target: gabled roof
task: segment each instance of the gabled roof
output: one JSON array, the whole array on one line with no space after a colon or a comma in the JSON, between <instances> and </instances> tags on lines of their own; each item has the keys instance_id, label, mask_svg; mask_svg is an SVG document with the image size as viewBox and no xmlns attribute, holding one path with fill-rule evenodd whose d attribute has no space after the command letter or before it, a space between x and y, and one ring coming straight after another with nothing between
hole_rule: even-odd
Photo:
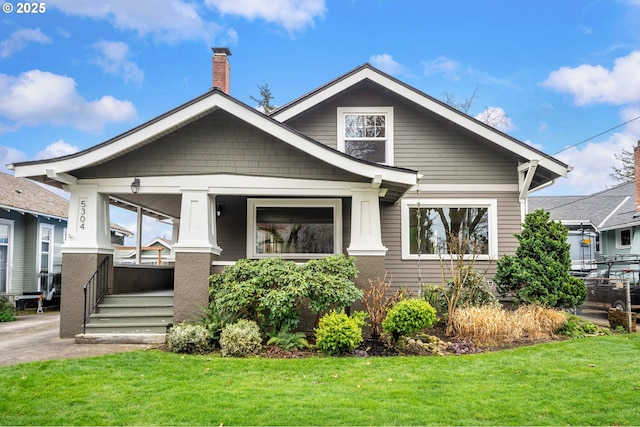
<instances>
[{"instance_id":1,"label":"gabled roof","mask_svg":"<svg viewBox=\"0 0 640 427\"><path fill-rule=\"evenodd\" d=\"M279 122L284 122L310 109L353 86L368 80L445 119L458 127L482 138L486 141L506 150L519 158L522 163L538 161L538 169L531 188L536 188L567 174L571 169L568 165L492 127L485 124L375 68L369 64L365 64L277 109L269 114Z\"/></svg>"},{"instance_id":2,"label":"gabled roof","mask_svg":"<svg viewBox=\"0 0 640 427\"><path fill-rule=\"evenodd\" d=\"M78 180L73 174L75 170L102 163L147 144L216 110L221 109L272 136L314 157L320 161L354 174L374 180L388 181L408 188L416 183L417 172L408 169L382 165L354 158L310 138L282 123L231 97L218 89L214 89L180 106L129 131L88 149L77 153L52 159L17 163L9 166L16 170L16 176L26 176L41 180L51 185L74 184Z\"/></svg>"},{"instance_id":3,"label":"gabled roof","mask_svg":"<svg viewBox=\"0 0 640 427\"><path fill-rule=\"evenodd\" d=\"M590 221L600 231L632 226L640 224L640 217L636 217L635 206L635 182L621 184L609 189L601 191L585 196L534 196L529 198L529 212L540 209L550 212L552 219L564 222Z\"/></svg>"}]
</instances>

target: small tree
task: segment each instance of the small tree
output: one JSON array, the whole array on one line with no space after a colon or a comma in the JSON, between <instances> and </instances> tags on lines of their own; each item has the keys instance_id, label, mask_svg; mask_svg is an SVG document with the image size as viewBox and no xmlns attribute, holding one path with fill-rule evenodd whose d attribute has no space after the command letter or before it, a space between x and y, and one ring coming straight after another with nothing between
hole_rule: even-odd
<instances>
[{"instance_id":1,"label":"small tree","mask_svg":"<svg viewBox=\"0 0 640 427\"><path fill-rule=\"evenodd\" d=\"M515 298L516 303L539 303L548 307L577 307L583 303L587 294L586 287L582 281L570 275L571 262L570 257L570 246L567 241L568 231L560 222L550 220L550 214L540 209L526 215L522 233L515 235L520 244L516 251L516 256L505 256L498 261L495 278L498 291L504 296L510 294Z\"/></svg>"},{"instance_id":2,"label":"small tree","mask_svg":"<svg viewBox=\"0 0 640 427\"><path fill-rule=\"evenodd\" d=\"M268 114L276 108L270 101L274 98L271 93L270 89L267 83L263 85L258 85L260 93L260 97L258 98L251 96L250 97L252 100L258 103L258 107L262 109L265 114Z\"/></svg>"}]
</instances>

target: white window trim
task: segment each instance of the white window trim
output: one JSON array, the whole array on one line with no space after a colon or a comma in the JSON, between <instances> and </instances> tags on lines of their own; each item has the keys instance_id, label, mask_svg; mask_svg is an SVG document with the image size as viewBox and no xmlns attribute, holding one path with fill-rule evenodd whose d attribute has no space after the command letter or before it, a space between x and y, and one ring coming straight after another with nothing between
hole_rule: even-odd
<instances>
[{"instance_id":1,"label":"white window trim","mask_svg":"<svg viewBox=\"0 0 640 427\"><path fill-rule=\"evenodd\" d=\"M7 225L8 227L8 233L7 256L7 260L6 293L11 293L12 288L12 284L13 258L14 236L14 227L15 221L6 219L0 219L0 224Z\"/></svg>"},{"instance_id":2,"label":"white window trim","mask_svg":"<svg viewBox=\"0 0 640 427\"><path fill-rule=\"evenodd\" d=\"M49 273L53 272L54 251L55 237L55 226L51 224L40 223L38 230L38 244L37 248L36 269L38 291L41 291L40 287L41 281L39 275L42 270L41 260L42 256L42 239L43 235L42 230L45 229L49 229L51 232L51 239L49 242L48 260L48 264L47 268Z\"/></svg>"},{"instance_id":3,"label":"white window trim","mask_svg":"<svg viewBox=\"0 0 640 427\"><path fill-rule=\"evenodd\" d=\"M632 228L628 228L616 229L615 240L616 248L619 249L627 249L631 248L633 240L633 232ZM630 234L629 245L623 245L622 242L621 233L624 231L629 231Z\"/></svg>"},{"instance_id":4,"label":"white window trim","mask_svg":"<svg viewBox=\"0 0 640 427\"><path fill-rule=\"evenodd\" d=\"M489 234L489 243L488 254L482 254L477 257L478 260L498 259L498 231L497 208L497 199L471 199L463 198L459 199L449 198L445 199L441 198L436 199L430 198L426 198L420 199L413 198L409 199L403 199L401 203L401 224L402 260L436 260L440 259L440 254L423 254L419 255L410 253L410 236L409 229L410 223L409 212L410 208L417 208L419 203L420 208L437 207L470 207L468 208L484 207L488 208ZM451 259L450 255L446 254L442 259ZM464 258L471 257L471 254Z\"/></svg>"},{"instance_id":5,"label":"white window trim","mask_svg":"<svg viewBox=\"0 0 640 427\"><path fill-rule=\"evenodd\" d=\"M281 199L259 198L249 198L247 201L247 244L246 253L248 258L270 258L276 256L288 259L305 259L322 258L332 254L297 254L293 253L267 254L259 254L255 252L256 220L256 208L261 207L329 207L333 208L334 234L334 254L342 253L342 199Z\"/></svg>"},{"instance_id":6,"label":"white window trim","mask_svg":"<svg viewBox=\"0 0 640 427\"><path fill-rule=\"evenodd\" d=\"M377 114L385 116L386 137L385 146L385 161L383 164L394 166L394 122L393 107L389 106L384 106L380 107L337 107L337 149L344 153L345 151L345 115L364 115Z\"/></svg>"}]
</instances>

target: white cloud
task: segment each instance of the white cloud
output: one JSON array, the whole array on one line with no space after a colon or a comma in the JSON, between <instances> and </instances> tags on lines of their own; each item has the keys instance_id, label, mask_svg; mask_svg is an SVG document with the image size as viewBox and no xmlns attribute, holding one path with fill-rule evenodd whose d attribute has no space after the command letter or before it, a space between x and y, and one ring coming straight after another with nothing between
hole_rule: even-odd
<instances>
[{"instance_id":1,"label":"white cloud","mask_svg":"<svg viewBox=\"0 0 640 427\"><path fill-rule=\"evenodd\" d=\"M9 171L6 167L7 164L15 163L25 161L27 158L25 154L21 151L13 148L0 145L0 171L7 173L9 173Z\"/></svg>"},{"instance_id":2,"label":"white cloud","mask_svg":"<svg viewBox=\"0 0 640 427\"><path fill-rule=\"evenodd\" d=\"M42 33L40 29L36 28L37 29L21 29L14 32L7 39L0 41L0 58L4 59L10 57L15 53L26 48L28 44L33 42L43 44L49 44L53 42L49 37Z\"/></svg>"},{"instance_id":3,"label":"white cloud","mask_svg":"<svg viewBox=\"0 0 640 427\"><path fill-rule=\"evenodd\" d=\"M609 70L600 65L583 64L574 68L564 67L550 73L547 79L541 85L572 96L577 105L582 105L603 103L608 104L621 105L640 101L640 55L640 51L633 51L629 55L615 59L613 67Z\"/></svg>"},{"instance_id":4,"label":"white cloud","mask_svg":"<svg viewBox=\"0 0 640 427\"><path fill-rule=\"evenodd\" d=\"M92 45L101 55L95 58L95 63L108 73L113 75L122 76L126 82L132 82L136 84L141 84L144 78L144 72L133 62L128 59L129 53L129 47L126 43L122 42L100 40Z\"/></svg>"},{"instance_id":5,"label":"white cloud","mask_svg":"<svg viewBox=\"0 0 640 427\"><path fill-rule=\"evenodd\" d=\"M140 36L152 35L162 41L172 43L184 40L203 40L209 43L222 29L220 25L204 20L199 13L198 4L181 0L117 0L103 1L49 0L46 6L58 8L66 14L108 20L118 29L136 31Z\"/></svg>"},{"instance_id":6,"label":"white cloud","mask_svg":"<svg viewBox=\"0 0 640 427\"><path fill-rule=\"evenodd\" d=\"M457 74L461 64L444 56L441 56L433 60L423 62L423 68L425 77L430 75L439 74L443 76L454 80L458 80L459 78L458 74Z\"/></svg>"},{"instance_id":7,"label":"white cloud","mask_svg":"<svg viewBox=\"0 0 640 427\"><path fill-rule=\"evenodd\" d=\"M106 123L128 121L136 118L136 111L134 105L128 100L118 100L111 96L104 96L100 99L88 101L81 97L76 90L76 82L72 78L38 70L33 70L22 73L17 77L0 74L0 118L10 122L13 129L25 126L38 126L46 124L58 126L71 126L84 131L100 131Z\"/></svg>"},{"instance_id":8,"label":"white cloud","mask_svg":"<svg viewBox=\"0 0 640 427\"><path fill-rule=\"evenodd\" d=\"M497 129L503 132L507 132L516 129L511 119L507 115L503 109L499 107L487 107L485 110L477 114L474 118Z\"/></svg>"},{"instance_id":9,"label":"white cloud","mask_svg":"<svg viewBox=\"0 0 640 427\"><path fill-rule=\"evenodd\" d=\"M39 151L35 156L35 159L48 159L73 154L79 151L79 147L69 144L62 140L59 140L55 142L46 146L44 150Z\"/></svg>"},{"instance_id":10,"label":"white cloud","mask_svg":"<svg viewBox=\"0 0 640 427\"><path fill-rule=\"evenodd\" d=\"M259 19L281 26L291 33L304 30L315 25L315 19L323 17L326 11L325 0L274 0L266 1L244 0L205 0L207 5L216 9L221 13L243 17L250 20Z\"/></svg>"},{"instance_id":11,"label":"white cloud","mask_svg":"<svg viewBox=\"0 0 640 427\"><path fill-rule=\"evenodd\" d=\"M374 66L382 71L391 75L396 75L401 73L404 71L405 67L393 59L392 55L386 54L374 55L370 57L369 62Z\"/></svg>"}]
</instances>

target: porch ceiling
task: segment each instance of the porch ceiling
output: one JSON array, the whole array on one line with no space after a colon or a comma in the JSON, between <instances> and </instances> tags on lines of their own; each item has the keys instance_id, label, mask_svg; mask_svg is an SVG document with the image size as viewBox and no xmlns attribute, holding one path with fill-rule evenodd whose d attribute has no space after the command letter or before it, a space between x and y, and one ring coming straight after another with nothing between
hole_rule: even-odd
<instances>
[{"instance_id":1,"label":"porch ceiling","mask_svg":"<svg viewBox=\"0 0 640 427\"><path fill-rule=\"evenodd\" d=\"M181 194L134 194L118 193L110 195L110 204L130 211L137 212L137 206L141 207L144 215L154 218L158 220L176 219L180 217L181 203Z\"/></svg>"}]
</instances>

